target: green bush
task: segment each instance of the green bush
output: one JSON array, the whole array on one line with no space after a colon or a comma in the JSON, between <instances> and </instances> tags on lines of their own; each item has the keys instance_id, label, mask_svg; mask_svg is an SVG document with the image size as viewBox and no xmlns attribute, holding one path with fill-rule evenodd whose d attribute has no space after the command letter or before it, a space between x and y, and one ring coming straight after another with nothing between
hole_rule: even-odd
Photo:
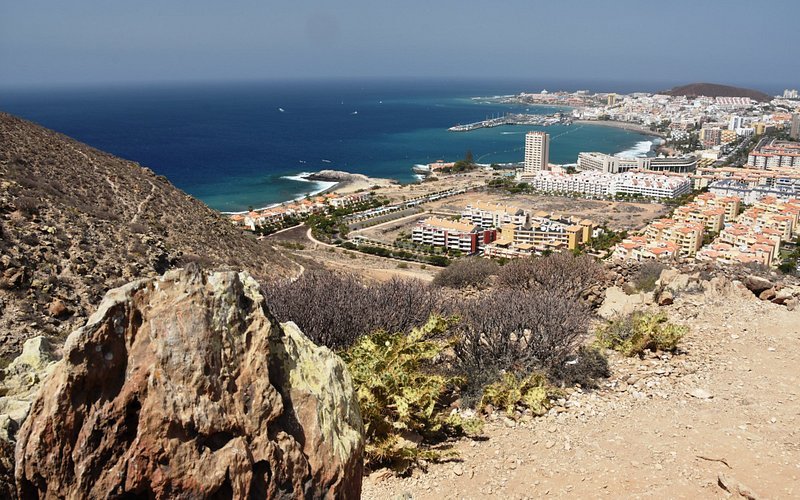
<instances>
[{"instance_id":1,"label":"green bush","mask_svg":"<svg viewBox=\"0 0 800 500\"><path fill-rule=\"evenodd\" d=\"M544 374L535 372L521 379L511 372L505 372L499 380L485 387L478 409L484 409L488 404L505 411L508 416L513 416L515 410L529 409L534 415L544 415L552 405L551 400L561 395L560 391L550 385L547 378Z\"/></svg>"},{"instance_id":2,"label":"green bush","mask_svg":"<svg viewBox=\"0 0 800 500\"><path fill-rule=\"evenodd\" d=\"M638 311L624 317L613 320L598 330L597 335L598 342L601 346L615 350L626 356L640 355L646 350L676 351L679 341L688 332L686 327L669 323L665 314L661 313L651 313Z\"/></svg>"},{"instance_id":3,"label":"green bush","mask_svg":"<svg viewBox=\"0 0 800 500\"><path fill-rule=\"evenodd\" d=\"M424 326L414 329L409 334L380 331L362 337L343 354L356 388L366 435L365 463L366 467L389 466L399 473L405 473L422 459L434 460L446 457L443 453L426 445L449 436L479 432L479 420L464 420L455 415L449 415L441 403L443 398L454 391L460 380L431 372L425 368L448 347L450 343L434 340L447 330L449 322L434 316Z\"/></svg>"}]
</instances>

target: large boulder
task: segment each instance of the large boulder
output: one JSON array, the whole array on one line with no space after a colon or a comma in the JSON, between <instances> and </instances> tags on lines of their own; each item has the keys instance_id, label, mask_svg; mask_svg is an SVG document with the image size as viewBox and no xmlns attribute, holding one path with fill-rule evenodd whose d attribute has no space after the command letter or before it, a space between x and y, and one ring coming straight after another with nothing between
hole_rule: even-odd
<instances>
[{"instance_id":1,"label":"large boulder","mask_svg":"<svg viewBox=\"0 0 800 500\"><path fill-rule=\"evenodd\" d=\"M17 436L15 477L20 498L104 498L126 496L165 498L355 498L360 495L362 476L363 430L356 396L345 365L331 350L314 345L292 324L279 325L267 312L256 282L244 272L201 273L195 269L170 271L159 279L137 281L110 291L85 326L70 334L64 347L64 357L42 388Z\"/></svg>"}]
</instances>

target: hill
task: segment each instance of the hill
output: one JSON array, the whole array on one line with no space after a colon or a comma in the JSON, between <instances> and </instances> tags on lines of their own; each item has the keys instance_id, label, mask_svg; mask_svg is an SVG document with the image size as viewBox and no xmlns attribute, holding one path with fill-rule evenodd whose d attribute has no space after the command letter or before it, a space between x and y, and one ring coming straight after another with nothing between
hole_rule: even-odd
<instances>
[{"instance_id":1,"label":"hill","mask_svg":"<svg viewBox=\"0 0 800 500\"><path fill-rule=\"evenodd\" d=\"M662 94L676 96L683 96L694 97L698 96L717 97L749 97L754 100L761 102L769 102L773 98L767 94L757 90L736 87L709 83L694 83L686 85L672 88L658 93Z\"/></svg>"},{"instance_id":2,"label":"hill","mask_svg":"<svg viewBox=\"0 0 800 500\"><path fill-rule=\"evenodd\" d=\"M290 274L291 264L270 247L241 232L219 214L175 187L165 178L137 164L97 150L57 133L4 113L0 113L0 357L7 359L19 351L25 339L45 332L51 337L62 338L85 320L108 289L134 279L158 275L169 269L192 262L217 268L245 269L258 278Z\"/></svg>"}]
</instances>

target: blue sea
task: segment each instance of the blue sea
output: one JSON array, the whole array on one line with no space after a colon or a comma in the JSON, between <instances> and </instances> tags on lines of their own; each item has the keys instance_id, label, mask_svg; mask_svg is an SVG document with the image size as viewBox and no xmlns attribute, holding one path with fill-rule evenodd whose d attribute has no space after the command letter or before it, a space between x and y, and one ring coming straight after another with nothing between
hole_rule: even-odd
<instances>
[{"instance_id":1,"label":"blue sea","mask_svg":"<svg viewBox=\"0 0 800 500\"><path fill-rule=\"evenodd\" d=\"M580 151L619 152L646 148L651 137L610 127L573 125L545 127L511 126L465 132L447 132L451 125L476 121L505 112L552 113L555 108L490 103L477 98L542 90L529 82L453 82L319 81L168 85L124 87L21 90L0 92L0 109L54 129L97 148L137 162L170 179L174 184L218 210L234 211L269 205L316 191L322 186L295 177L300 173L328 169L344 170L406 182L416 181L410 166L442 159L452 161L463 158L468 149L479 162L515 162L523 159L524 133L529 130L546 130L551 136L551 163L574 163Z\"/></svg>"}]
</instances>

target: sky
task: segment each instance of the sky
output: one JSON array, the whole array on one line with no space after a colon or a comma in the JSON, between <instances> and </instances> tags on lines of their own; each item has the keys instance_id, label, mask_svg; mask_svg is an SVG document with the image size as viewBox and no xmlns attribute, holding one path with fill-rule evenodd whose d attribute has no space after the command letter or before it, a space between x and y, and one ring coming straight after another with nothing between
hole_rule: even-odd
<instances>
[{"instance_id":1,"label":"sky","mask_svg":"<svg viewBox=\"0 0 800 500\"><path fill-rule=\"evenodd\" d=\"M156 0L0 0L0 87L18 87L151 82L355 78L398 78L451 79L456 78L666 82L685 83L700 81L754 86L760 88L800 87L799 30L800 0L549 0L405 0L399 3L376 0Z\"/></svg>"}]
</instances>

